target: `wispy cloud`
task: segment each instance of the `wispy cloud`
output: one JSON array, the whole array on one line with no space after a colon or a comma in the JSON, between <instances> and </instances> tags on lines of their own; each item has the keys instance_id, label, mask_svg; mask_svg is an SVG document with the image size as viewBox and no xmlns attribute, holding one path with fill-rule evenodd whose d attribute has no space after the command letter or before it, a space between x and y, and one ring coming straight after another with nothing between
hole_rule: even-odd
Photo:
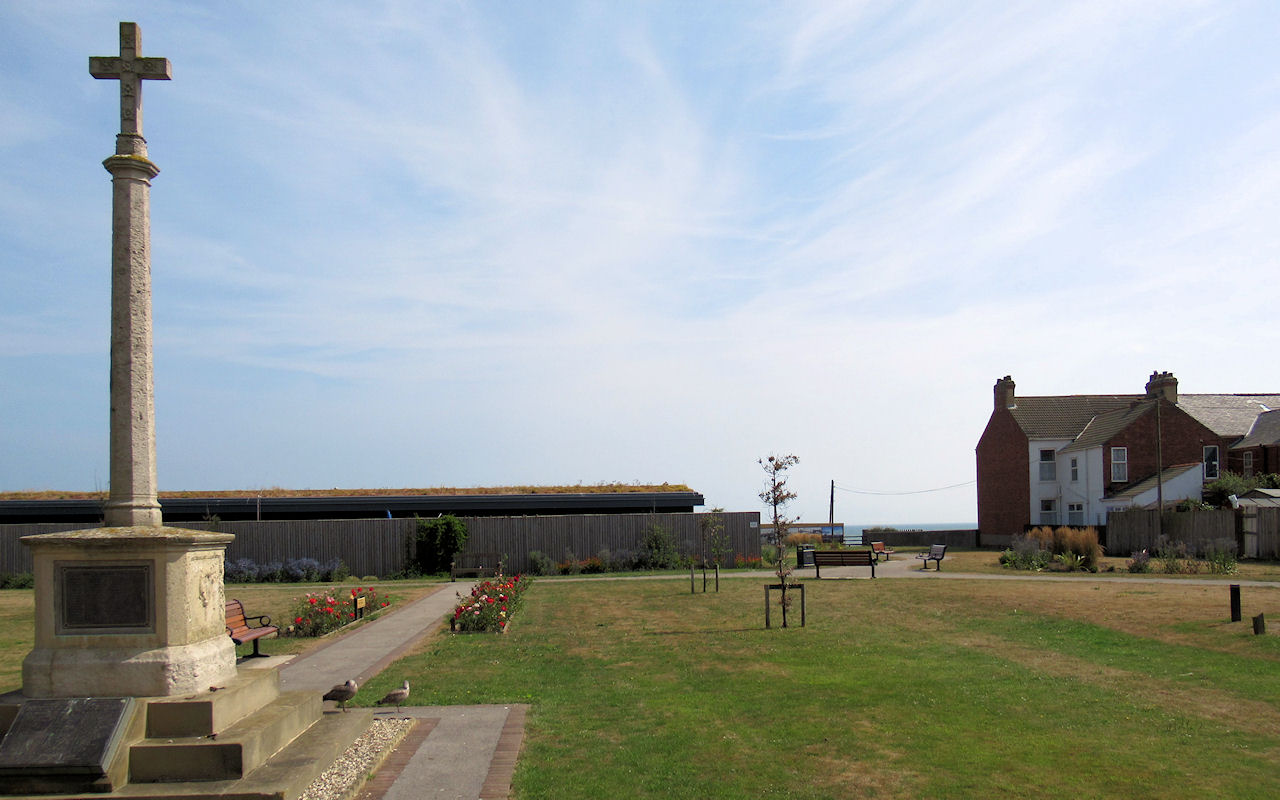
<instances>
[{"instance_id":1,"label":"wispy cloud","mask_svg":"<svg viewBox=\"0 0 1280 800\"><path fill-rule=\"evenodd\" d=\"M822 517L828 479L868 488L922 488L965 480L996 376L1013 373L1026 393L1134 391L1151 368L1174 369L1188 391L1262 391L1229 366L1242 335L1227 320L1267 314L1265 278L1275 271L1279 64L1264 36L1280 14L1262 3L1130 2L1035 5L876 2L625 6L566 3L533 8L394 2L277 7L154 4L141 19L147 50L174 59L173 84L146 87L148 138L162 171L152 191L162 482L174 488L665 480L690 482L718 505L753 508L760 454L795 451L804 514ZM41 180L0 175L0 286L0 377L45 394L64 372L27 376L31 356L87 368L105 350L106 173L114 90L84 75L85 57L110 50L125 5L44 4L0 9L0 154L41 163ZM24 465L0 467L0 485L81 487L106 461L98 436L45 454L34 436L12 435ZM973 519L972 492L860 501L849 520ZM42 409L25 403L21 428L40 432L100 414L92 395ZM1247 332L1253 347L1275 347L1266 328Z\"/></svg>"}]
</instances>

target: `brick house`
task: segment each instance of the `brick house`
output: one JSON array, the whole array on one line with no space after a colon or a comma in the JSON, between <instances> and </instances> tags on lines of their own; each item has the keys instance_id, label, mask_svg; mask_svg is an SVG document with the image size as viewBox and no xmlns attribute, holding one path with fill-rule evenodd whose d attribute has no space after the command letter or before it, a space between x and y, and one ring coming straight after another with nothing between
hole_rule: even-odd
<instances>
[{"instance_id":1,"label":"brick house","mask_svg":"<svg viewBox=\"0 0 1280 800\"><path fill-rule=\"evenodd\" d=\"M1016 396L1014 381L1008 375L995 383L993 412L976 448L979 531L988 536L1020 533L1029 525L1104 524L1108 511L1132 507L1154 507L1161 495L1166 505L1187 498L1200 499L1203 482L1217 478L1222 470L1274 471L1280 460L1280 413L1280 394L1178 395L1178 381L1170 372L1152 373L1143 394L1121 395Z\"/></svg>"}]
</instances>

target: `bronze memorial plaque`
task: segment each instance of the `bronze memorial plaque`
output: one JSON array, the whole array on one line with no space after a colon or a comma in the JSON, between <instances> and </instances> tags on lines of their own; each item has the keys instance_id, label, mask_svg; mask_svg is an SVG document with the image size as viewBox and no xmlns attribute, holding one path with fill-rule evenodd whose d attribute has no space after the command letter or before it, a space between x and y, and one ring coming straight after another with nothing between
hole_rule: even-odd
<instances>
[{"instance_id":1,"label":"bronze memorial plaque","mask_svg":"<svg viewBox=\"0 0 1280 800\"><path fill-rule=\"evenodd\" d=\"M59 562L56 566L57 582L57 634L145 633L154 632L155 627L151 561L108 564Z\"/></svg>"}]
</instances>

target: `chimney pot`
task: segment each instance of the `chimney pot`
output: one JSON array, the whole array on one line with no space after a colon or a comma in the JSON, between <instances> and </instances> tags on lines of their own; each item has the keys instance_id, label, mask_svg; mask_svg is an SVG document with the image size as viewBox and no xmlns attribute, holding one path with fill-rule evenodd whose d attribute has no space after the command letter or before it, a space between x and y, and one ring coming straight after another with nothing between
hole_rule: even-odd
<instances>
[{"instance_id":1,"label":"chimney pot","mask_svg":"<svg viewBox=\"0 0 1280 800\"><path fill-rule=\"evenodd\" d=\"M1015 383L1011 377L1007 375L997 381L994 387L994 404L995 410L1008 409L1016 407Z\"/></svg>"},{"instance_id":2,"label":"chimney pot","mask_svg":"<svg viewBox=\"0 0 1280 800\"><path fill-rule=\"evenodd\" d=\"M1170 372L1163 372L1153 371L1145 387L1147 398L1162 398L1172 404L1176 404L1178 400L1178 382L1175 376Z\"/></svg>"}]
</instances>

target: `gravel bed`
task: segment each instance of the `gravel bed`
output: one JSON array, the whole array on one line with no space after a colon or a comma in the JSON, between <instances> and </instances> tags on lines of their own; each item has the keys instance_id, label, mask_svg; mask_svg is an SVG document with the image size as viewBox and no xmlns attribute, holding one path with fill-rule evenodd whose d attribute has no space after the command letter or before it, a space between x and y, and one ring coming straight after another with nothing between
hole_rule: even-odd
<instances>
[{"instance_id":1,"label":"gravel bed","mask_svg":"<svg viewBox=\"0 0 1280 800\"><path fill-rule=\"evenodd\" d=\"M410 718L378 719L335 761L333 765L313 781L301 794L299 800L346 800L360 787L386 756L405 736L418 720Z\"/></svg>"}]
</instances>

